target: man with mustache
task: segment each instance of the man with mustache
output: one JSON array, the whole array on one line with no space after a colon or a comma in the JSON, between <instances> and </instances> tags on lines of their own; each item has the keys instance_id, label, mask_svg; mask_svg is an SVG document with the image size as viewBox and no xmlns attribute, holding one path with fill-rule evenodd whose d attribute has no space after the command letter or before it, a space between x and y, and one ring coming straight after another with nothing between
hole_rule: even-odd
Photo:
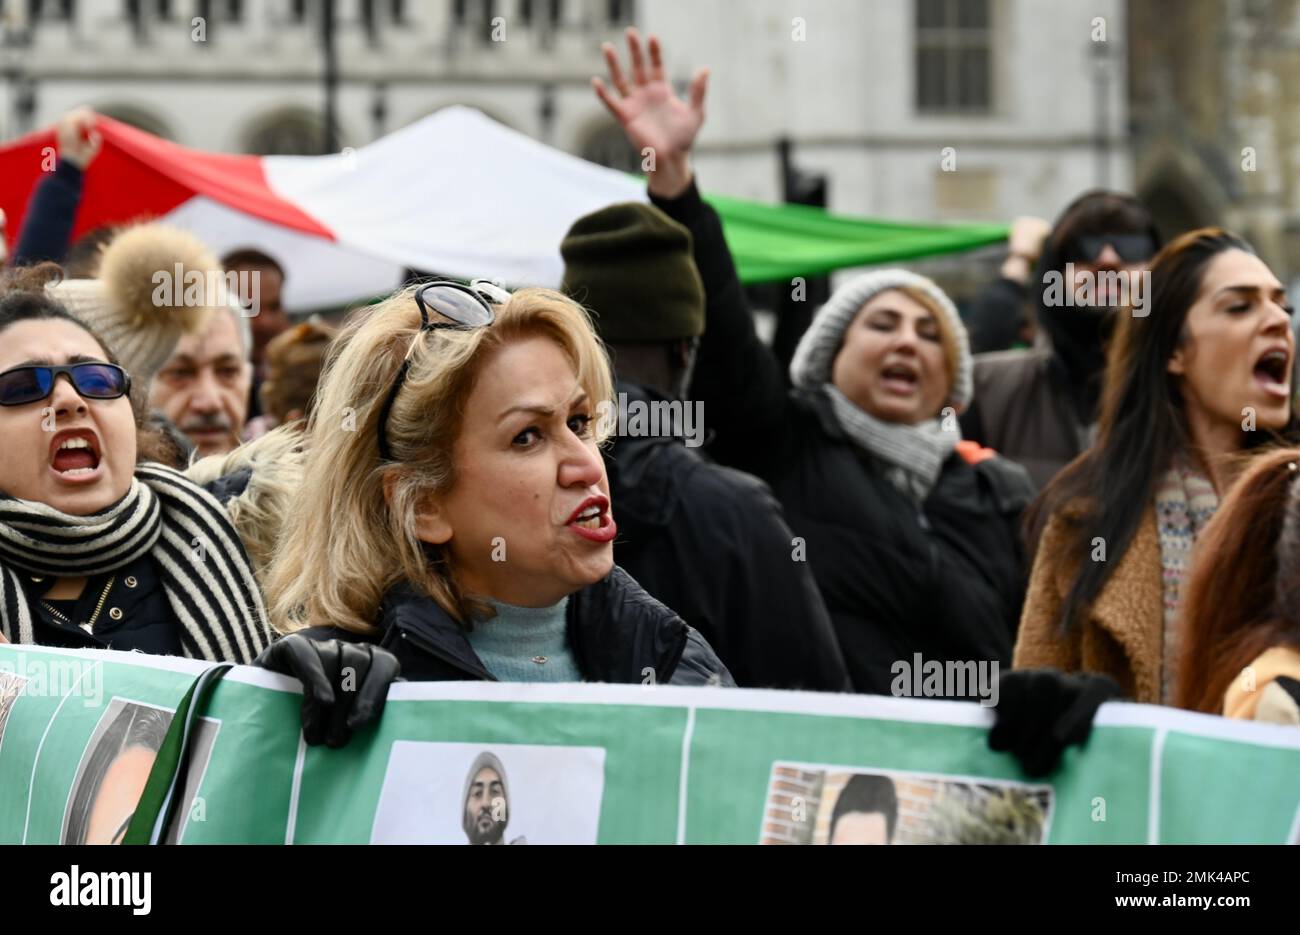
<instances>
[{"instance_id":1,"label":"man with mustache","mask_svg":"<svg viewBox=\"0 0 1300 935\"><path fill-rule=\"evenodd\" d=\"M463 798L464 807L463 828L471 845L497 845L505 843L505 830L509 820L508 790L505 772L499 758L488 752L483 752L474 761L467 775ZM513 844L526 844L522 836L508 843Z\"/></svg>"},{"instance_id":2,"label":"man with mustache","mask_svg":"<svg viewBox=\"0 0 1300 935\"><path fill-rule=\"evenodd\" d=\"M161 410L194 444L196 457L227 453L238 446L246 419L252 372L249 357L252 343L249 325L232 306L212 315L207 327L200 333L183 337L152 383L149 407Z\"/></svg>"}]
</instances>

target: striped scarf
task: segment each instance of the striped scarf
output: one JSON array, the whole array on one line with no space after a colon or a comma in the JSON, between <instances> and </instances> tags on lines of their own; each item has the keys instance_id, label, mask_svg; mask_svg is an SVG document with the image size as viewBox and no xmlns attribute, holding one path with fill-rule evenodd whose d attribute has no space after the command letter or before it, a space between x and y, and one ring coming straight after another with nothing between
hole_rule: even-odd
<instances>
[{"instance_id":1,"label":"striped scarf","mask_svg":"<svg viewBox=\"0 0 1300 935\"><path fill-rule=\"evenodd\" d=\"M1195 541L1218 507L1218 497L1210 480L1179 456L1158 482L1155 497L1155 508L1162 569L1163 617L1163 641L1161 674L1161 695L1163 704L1169 704L1175 692L1174 682L1180 662L1181 645L1180 610L1183 585L1189 571Z\"/></svg>"},{"instance_id":2,"label":"striped scarf","mask_svg":"<svg viewBox=\"0 0 1300 935\"><path fill-rule=\"evenodd\" d=\"M89 577L114 571L148 554L160 569L165 594L180 626L182 652L187 657L247 664L273 640L267 621L263 600L242 543L217 499L171 468L151 463L139 465L127 495L104 510L87 516L70 516L42 503L0 496L0 632L12 642L34 643L35 609L16 570L57 577Z\"/></svg>"}]
</instances>

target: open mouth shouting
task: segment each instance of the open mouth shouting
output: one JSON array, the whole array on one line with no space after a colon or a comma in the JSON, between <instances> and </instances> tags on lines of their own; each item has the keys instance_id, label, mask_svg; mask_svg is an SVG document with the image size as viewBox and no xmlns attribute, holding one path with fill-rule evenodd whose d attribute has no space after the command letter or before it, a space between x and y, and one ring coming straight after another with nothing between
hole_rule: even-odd
<instances>
[{"instance_id":1,"label":"open mouth shouting","mask_svg":"<svg viewBox=\"0 0 1300 935\"><path fill-rule=\"evenodd\" d=\"M1267 394L1280 400L1289 399L1291 390L1290 386L1292 361L1289 348L1285 345L1279 344L1269 349L1258 358L1253 369L1254 380Z\"/></svg>"},{"instance_id":2,"label":"open mouth shouting","mask_svg":"<svg viewBox=\"0 0 1300 935\"><path fill-rule=\"evenodd\" d=\"M617 527L609 510L610 504L608 498L602 495L593 495L585 499L574 511L566 522L567 526L580 536L593 542L604 543L611 541L617 533Z\"/></svg>"},{"instance_id":3,"label":"open mouth shouting","mask_svg":"<svg viewBox=\"0 0 1300 935\"><path fill-rule=\"evenodd\" d=\"M919 370L915 364L904 362L897 362L884 367L881 372L880 380L883 387L889 394L901 396L910 396L916 393L919 388L920 377Z\"/></svg>"},{"instance_id":4,"label":"open mouth shouting","mask_svg":"<svg viewBox=\"0 0 1300 935\"><path fill-rule=\"evenodd\" d=\"M99 477L101 453L100 442L95 432L87 428L63 430L55 434L49 446L49 468L62 483L81 484L93 482Z\"/></svg>"}]
</instances>

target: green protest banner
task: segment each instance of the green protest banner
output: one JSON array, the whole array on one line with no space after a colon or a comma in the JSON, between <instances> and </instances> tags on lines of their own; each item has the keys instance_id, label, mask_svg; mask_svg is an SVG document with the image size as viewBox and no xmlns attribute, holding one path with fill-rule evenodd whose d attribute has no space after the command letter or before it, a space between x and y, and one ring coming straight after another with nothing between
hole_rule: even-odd
<instances>
[{"instance_id":1,"label":"green protest banner","mask_svg":"<svg viewBox=\"0 0 1300 935\"><path fill-rule=\"evenodd\" d=\"M1028 780L1012 758L986 748L992 711L973 703L866 696L666 686L406 683L393 686L382 721L340 750L307 747L300 740L298 683L254 668L234 667L215 686L188 736L188 767L175 820L157 839L183 843L1228 843L1300 843L1300 731L1130 704L1105 705L1085 748L1069 750L1059 770L1046 780ZM175 712L207 664L134 654L0 646L0 844L122 840Z\"/></svg>"}]
</instances>

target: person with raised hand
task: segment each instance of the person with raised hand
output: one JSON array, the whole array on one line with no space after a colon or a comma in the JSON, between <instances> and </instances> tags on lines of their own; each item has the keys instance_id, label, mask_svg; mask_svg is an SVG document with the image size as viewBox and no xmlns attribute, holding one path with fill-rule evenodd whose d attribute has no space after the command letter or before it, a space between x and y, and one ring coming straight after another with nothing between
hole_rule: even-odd
<instances>
[{"instance_id":1,"label":"person with raised hand","mask_svg":"<svg viewBox=\"0 0 1300 935\"><path fill-rule=\"evenodd\" d=\"M33 265L45 261L62 262L67 254L76 215L82 194L84 173L102 150L102 135L96 127L97 115L89 108L79 107L65 114L56 127L57 159L52 171L45 174L31 195L12 261L15 266Z\"/></svg>"},{"instance_id":2,"label":"person with raised hand","mask_svg":"<svg viewBox=\"0 0 1300 935\"><path fill-rule=\"evenodd\" d=\"M789 394L777 358L757 335L717 214L699 195L689 157L703 123L708 70L697 71L685 101L674 93L665 76L661 44L628 31L631 77L626 76L612 47L604 48L610 83L594 78L593 86L634 147L652 157L647 186L651 203L691 231L694 259L705 287L706 321L688 397L703 402L713 440L708 450L721 462L756 474L771 484L793 533L791 560L807 560L827 606L856 691L889 693L895 682L895 663L925 659L1009 664L1022 600L1024 575L1016 524L1033 491L1024 470L961 440L955 416L970 401L970 354L963 325L949 298L929 280L904 270L881 270L850 281L821 309L791 362L794 391Z\"/></svg>"}]
</instances>

